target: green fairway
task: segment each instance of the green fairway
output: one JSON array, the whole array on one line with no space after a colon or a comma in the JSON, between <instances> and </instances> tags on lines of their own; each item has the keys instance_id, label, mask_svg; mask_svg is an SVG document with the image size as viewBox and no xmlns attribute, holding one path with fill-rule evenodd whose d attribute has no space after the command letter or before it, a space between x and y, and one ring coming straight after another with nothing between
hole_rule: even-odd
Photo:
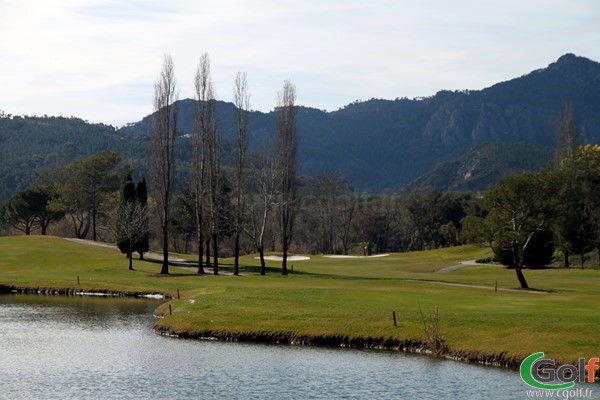
<instances>
[{"instance_id":1,"label":"green fairway","mask_svg":"<svg viewBox=\"0 0 600 400\"><path fill-rule=\"evenodd\" d=\"M127 259L116 250L71 242L59 237L0 237L0 284L14 287L67 289L80 291L157 292L173 295L179 290L182 298L170 301L172 315L168 315L169 304L163 304L158 310L166 316L157 322L157 328L179 333L206 335L212 333L230 334L293 335L300 337L333 337L386 339L425 342L420 310L426 313L438 307L441 332L452 354L502 355L506 358L522 358L534 352L544 351L548 357L571 363L579 357L597 356L600 340L596 330L600 325L600 312L597 308L600 298L600 270L526 270L525 274L533 291L510 290L518 286L514 272L497 265L469 265L446 273L435 273L443 268L456 265L461 261L489 256L489 250L474 246L390 255L386 257L345 259L316 256L304 261L292 261L294 273L287 277L280 276L277 261L269 261L268 276L258 276L258 261L252 256L242 257L241 276L199 276L181 268L171 267L171 277L159 277L160 263L134 260L135 271L127 271ZM232 260L224 259L223 272L229 271ZM397 313L397 326L393 325L392 310Z\"/></svg>"}]
</instances>

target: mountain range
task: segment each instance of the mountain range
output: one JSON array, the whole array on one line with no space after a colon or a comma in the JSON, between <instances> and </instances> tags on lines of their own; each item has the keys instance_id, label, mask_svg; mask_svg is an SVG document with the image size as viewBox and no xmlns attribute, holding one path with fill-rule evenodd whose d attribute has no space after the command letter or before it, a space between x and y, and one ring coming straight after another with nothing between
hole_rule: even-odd
<instances>
[{"instance_id":1,"label":"mountain range","mask_svg":"<svg viewBox=\"0 0 600 400\"><path fill-rule=\"evenodd\" d=\"M413 185L429 185L445 190L485 190L507 171L537 170L549 162L555 140L555 121L567 102L573 105L575 122L584 141L596 143L600 142L600 63L567 53L546 67L481 90L441 91L427 98L357 101L331 112L301 106L297 107L297 127L299 143L299 169L301 174L310 175L333 171L338 172L357 190L371 192L396 190ZM120 151L124 160L144 169L151 115L119 129L107 125L87 123L75 118L49 117L23 117L0 115L0 194L5 197L33 181L36 171L55 167L92 153L108 150ZM251 111L250 116L251 146L267 145L275 135L275 112ZM185 163L189 156L186 134L191 132L194 100L186 99L179 102L180 134L178 157ZM225 144L233 138L232 120L233 104L219 101L217 106Z\"/></svg>"}]
</instances>

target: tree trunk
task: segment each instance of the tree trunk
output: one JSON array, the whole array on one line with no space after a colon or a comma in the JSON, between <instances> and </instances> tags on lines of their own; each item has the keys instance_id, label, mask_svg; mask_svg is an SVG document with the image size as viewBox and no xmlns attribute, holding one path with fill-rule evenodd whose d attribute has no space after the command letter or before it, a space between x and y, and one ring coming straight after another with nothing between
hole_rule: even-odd
<instances>
[{"instance_id":1,"label":"tree trunk","mask_svg":"<svg viewBox=\"0 0 600 400\"><path fill-rule=\"evenodd\" d=\"M569 259L569 254L567 250L565 250L564 253L564 259L563 268L570 268Z\"/></svg>"},{"instance_id":2,"label":"tree trunk","mask_svg":"<svg viewBox=\"0 0 600 400\"><path fill-rule=\"evenodd\" d=\"M97 241L97 237L96 224L97 212L95 204L92 209L92 237L93 241Z\"/></svg>"},{"instance_id":3,"label":"tree trunk","mask_svg":"<svg viewBox=\"0 0 600 400\"><path fill-rule=\"evenodd\" d=\"M521 266L515 266L515 271L519 282L522 289L529 289L528 284L523 274Z\"/></svg>"},{"instance_id":4,"label":"tree trunk","mask_svg":"<svg viewBox=\"0 0 600 400\"><path fill-rule=\"evenodd\" d=\"M240 243L240 237L239 232L236 232L235 238L234 249L235 256L234 261L234 275L239 275L239 263Z\"/></svg>"},{"instance_id":5,"label":"tree trunk","mask_svg":"<svg viewBox=\"0 0 600 400\"><path fill-rule=\"evenodd\" d=\"M264 247L262 247L258 249L260 260L261 265L260 274L261 275L263 276L266 275L266 265L264 255Z\"/></svg>"},{"instance_id":6,"label":"tree trunk","mask_svg":"<svg viewBox=\"0 0 600 400\"><path fill-rule=\"evenodd\" d=\"M198 250L198 269L197 273L200 274L205 274L205 272L203 266L203 239L201 235L198 238L197 246Z\"/></svg>"},{"instance_id":7,"label":"tree trunk","mask_svg":"<svg viewBox=\"0 0 600 400\"><path fill-rule=\"evenodd\" d=\"M513 241L512 246L513 261L515 269L516 275L522 289L527 289L529 288L526 280L523 274L522 269L522 265L518 256L517 252L517 248L516 241Z\"/></svg>"},{"instance_id":8,"label":"tree trunk","mask_svg":"<svg viewBox=\"0 0 600 400\"><path fill-rule=\"evenodd\" d=\"M213 255L214 263L213 272L214 276L219 274L218 267L218 239L217 235L213 235Z\"/></svg>"},{"instance_id":9,"label":"tree trunk","mask_svg":"<svg viewBox=\"0 0 600 400\"><path fill-rule=\"evenodd\" d=\"M207 239L206 242L206 265L209 269L211 267L210 252L210 239Z\"/></svg>"},{"instance_id":10,"label":"tree trunk","mask_svg":"<svg viewBox=\"0 0 600 400\"><path fill-rule=\"evenodd\" d=\"M184 250L184 254L188 254L189 252L189 250L190 234L188 233L185 234Z\"/></svg>"},{"instance_id":11,"label":"tree trunk","mask_svg":"<svg viewBox=\"0 0 600 400\"><path fill-rule=\"evenodd\" d=\"M288 275L287 266L288 246L288 242L287 235L285 232L282 235L282 248L283 252L282 267L282 273L283 277Z\"/></svg>"},{"instance_id":12,"label":"tree trunk","mask_svg":"<svg viewBox=\"0 0 600 400\"><path fill-rule=\"evenodd\" d=\"M581 269L584 269L584 263L585 253L583 250L580 254L581 265Z\"/></svg>"},{"instance_id":13,"label":"tree trunk","mask_svg":"<svg viewBox=\"0 0 600 400\"><path fill-rule=\"evenodd\" d=\"M128 251L129 270L133 270L132 261L132 253L131 246L129 246Z\"/></svg>"},{"instance_id":14,"label":"tree trunk","mask_svg":"<svg viewBox=\"0 0 600 400\"><path fill-rule=\"evenodd\" d=\"M160 274L169 275L168 257L169 251L168 246L169 248L168 241L168 231L167 229L163 229L163 261L161 270Z\"/></svg>"}]
</instances>

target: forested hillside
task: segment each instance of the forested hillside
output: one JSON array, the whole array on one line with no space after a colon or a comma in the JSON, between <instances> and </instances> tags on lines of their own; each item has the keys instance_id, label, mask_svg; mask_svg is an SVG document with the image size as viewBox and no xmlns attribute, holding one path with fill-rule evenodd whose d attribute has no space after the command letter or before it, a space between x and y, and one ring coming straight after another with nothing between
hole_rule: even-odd
<instances>
[{"instance_id":1,"label":"forested hillside","mask_svg":"<svg viewBox=\"0 0 600 400\"><path fill-rule=\"evenodd\" d=\"M299 171L306 176L327 172L338 172L358 191L376 192L398 189L415 181L444 189L485 190L507 170L518 171L539 168L547 163L554 142L556 117L568 101L572 103L575 121L584 143L600 142L600 63L568 53L545 68L483 90L454 92L442 91L429 98L357 101L331 113L307 107L297 107L297 125L299 141ZM144 170L147 148L147 137L151 116L120 129L100 124L90 124L77 118L8 116L0 114L0 195L4 198L30 184L38 171L59 166L87 155L107 150L120 152L124 161ZM269 143L275 132L275 113L253 111L250 115L251 146L255 148ZM233 104L220 101L217 106L226 150L231 142ZM188 134L192 128L194 100L180 100L179 126L181 135ZM178 145L178 160L184 164L178 171L186 175L190 151L189 141L183 136ZM179 184L185 183L185 177L180 175ZM500 146L486 143L507 143ZM523 144L543 147L528 147Z\"/></svg>"},{"instance_id":2,"label":"forested hillside","mask_svg":"<svg viewBox=\"0 0 600 400\"><path fill-rule=\"evenodd\" d=\"M6 198L16 191L24 188L35 179L36 173L46 169L58 167L79 158L108 149L116 148L125 157L131 160L139 160L144 157L145 142L142 138L132 135L124 135L117 133L113 127L101 124L91 124L77 118L14 116L4 115L0 120L0 197Z\"/></svg>"},{"instance_id":3,"label":"forested hillside","mask_svg":"<svg viewBox=\"0 0 600 400\"><path fill-rule=\"evenodd\" d=\"M485 143L513 143L509 146L498 147L499 154L492 150L495 146L485 147L488 154L481 162L488 160L494 165L473 170L470 182L462 187L479 190L489 187L506 170L520 171L543 166L548 162L548 148L554 147L556 118L567 102L573 104L575 122L585 143L599 142L600 138L600 63L568 53L545 68L482 90L453 92L443 90L429 98L387 100L375 99L354 102L334 112L326 112L312 108L299 107L297 116L300 145L299 166L302 173L312 175L328 171L339 172L357 189L365 191L382 191L402 187L449 161L455 160ZM252 112L250 116L251 129L254 143L260 143L274 134L275 113ZM220 102L219 106L225 142L231 138L232 104ZM179 125L184 133L191 130L193 100L183 100L180 104L182 118ZM150 118L124 128L123 132L147 134ZM428 181L440 188L450 188L462 185ZM519 151L520 143L542 146L547 149L529 147ZM501 165L504 158L509 164ZM499 173L488 174L493 169Z\"/></svg>"},{"instance_id":4,"label":"forested hillside","mask_svg":"<svg viewBox=\"0 0 600 400\"><path fill-rule=\"evenodd\" d=\"M433 187L445 191L460 191L465 192L486 190L508 173L518 173L524 171L536 171L548 166L554 152L551 147L530 144L522 142L488 142L476 146L464 154L452 160L443 163L413 182L409 187Z\"/></svg>"}]
</instances>

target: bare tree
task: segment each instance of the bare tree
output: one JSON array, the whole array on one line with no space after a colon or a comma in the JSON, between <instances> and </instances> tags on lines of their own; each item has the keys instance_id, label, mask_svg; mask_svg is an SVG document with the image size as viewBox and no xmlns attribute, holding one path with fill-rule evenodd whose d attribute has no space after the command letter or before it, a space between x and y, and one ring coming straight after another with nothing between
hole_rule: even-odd
<instances>
[{"instance_id":1,"label":"bare tree","mask_svg":"<svg viewBox=\"0 0 600 400\"><path fill-rule=\"evenodd\" d=\"M210 230L213 249L213 271L214 275L218 275L218 248L220 232L220 220L222 192L222 185L223 181L221 177L221 132L220 125L215 117L215 122L207 143L208 168L207 169L209 181L208 190L209 213L210 219ZM215 109L216 116L216 98L210 101Z\"/></svg>"},{"instance_id":2,"label":"bare tree","mask_svg":"<svg viewBox=\"0 0 600 400\"><path fill-rule=\"evenodd\" d=\"M234 130L235 134L234 157L235 162L234 213L234 275L239 275L240 235L242 231L242 227L244 214L244 206L246 191L246 160L249 136L249 97L247 83L247 76L245 72L238 72L236 76L233 92L234 96Z\"/></svg>"},{"instance_id":3,"label":"bare tree","mask_svg":"<svg viewBox=\"0 0 600 400\"><path fill-rule=\"evenodd\" d=\"M246 232L251 239L259 255L261 266L260 275L266 275L266 267L264 255L265 247L265 236L269 221L269 215L271 211L275 200L277 180L276 179L276 162L270 150L271 146L266 146L261 150L257 151L251 158L252 161L250 181L251 192L248 197L246 205L249 217L249 223Z\"/></svg>"},{"instance_id":4,"label":"bare tree","mask_svg":"<svg viewBox=\"0 0 600 400\"><path fill-rule=\"evenodd\" d=\"M199 257L198 271L202 274L203 270L201 263L202 257L202 241L205 237L206 251L206 266L210 267L210 247L212 243L213 259L213 273L218 276L218 250L220 206L221 182L221 134L216 109L216 97L214 85L211 78L210 67L210 62L207 52L201 56L195 79L197 106L195 112L195 127L193 137L193 148L194 152L193 161L194 193L196 204L196 220ZM206 227L206 237L202 231Z\"/></svg>"},{"instance_id":5,"label":"bare tree","mask_svg":"<svg viewBox=\"0 0 600 400\"><path fill-rule=\"evenodd\" d=\"M192 176L193 182L192 187L195 205L194 209L198 255L198 273L205 273L202 264L204 240L204 232L207 221L207 205L204 199L208 192L207 169L207 146L214 124L215 115L214 110L214 90L210 74L210 63L208 54L204 53L201 57L195 76L195 95L197 100L194 115L194 127L192 135ZM210 266L210 260L207 256L207 266ZM208 248L210 241L207 241L207 254L209 254Z\"/></svg>"},{"instance_id":6,"label":"bare tree","mask_svg":"<svg viewBox=\"0 0 600 400\"><path fill-rule=\"evenodd\" d=\"M347 254L350 225L355 205L352 198L350 186L339 173L324 173L306 179L303 185L303 200L305 210L313 220L311 232L313 237L318 237L318 251L327 254L335 254L338 250L338 237L342 251Z\"/></svg>"},{"instance_id":7,"label":"bare tree","mask_svg":"<svg viewBox=\"0 0 600 400\"><path fill-rule=\"evenodd\" d=\"M277 166L279 185L278 184L281 231L281 238L283 255L282 264L282 275L287 275L287 258L289 245L292 237L296 206L296 168L297 146L295 119L295 112L296 88L289 80L285 80L283 86L282 91L278 93L277 104L276 129L277 131L277 151L278 157Z\"/></svg>"},{"instance_id":8,"label":"bare tree","mask_svg":"<svg viewBox=\"0 0 600 400\"><path fill-rule=\"evenodd\" d=\"M176 86L173 61L170 55L164 55L162 72L154 85L154 112L151 126L149 152L149 164L157 202L157 206L162 233L163 255L163 262L160 274L168 274L169 218L175 167L174 152L177 130L177 116L178 112Z\"/></svg>"},{"instance_id":9,"label":"bare tree","mask_svg":"<svg viewBox=\"0 0 600 400\"><path fill-rule=\"evenodd\" d=\"M133 250L135 243L144 237L148 221L146 206L137 200L126 202L123 206L119 208L116 220L117 224L117 231L119 235L119 240L125 244L126 248L127 257L129 261L129 270L133 270L132 259Z\"/></svg>"},{"instance_id":10,"label":"bare tree","mask_svg":"<svg viewBox=\"0 0 600 400\"><path fill-rule=\"evenodd\" d=\"M573 107L571 102L565 104L563 111L558 114L556 122L556 138L554 160L555 168L560 169L561 167L561 163L570 159L572 159L580 143L580 136L574 122L573 113Z\"/></svg>"}]
</instances>

